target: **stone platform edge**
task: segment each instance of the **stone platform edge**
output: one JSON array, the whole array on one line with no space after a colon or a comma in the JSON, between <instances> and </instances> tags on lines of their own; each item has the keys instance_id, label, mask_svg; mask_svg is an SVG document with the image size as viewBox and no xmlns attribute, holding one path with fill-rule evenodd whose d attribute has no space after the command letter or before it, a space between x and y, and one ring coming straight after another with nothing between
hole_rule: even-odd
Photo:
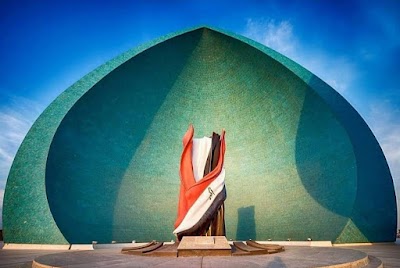
<instances>
[{"instance_id":1,"label":"stone platform edge","mask_svg":"<svg viewBox=\"0 0 400 268\"><path fill-rule=\"evenodd\" d=\"M120 248L132 246L139 246L147 244L147 241L142 243L121 243L99 244L68 244L64 245L52 244L30 244L8 243L4 243L3 247L0 249L5 250L94 250L97 248ZM174 244L173 240L168 242L164 242L165 245Z\"/></svg>"},{"instance_id":2,"label":"stone platform edge","mask_svg":"<svg viewBox=\"0 0 400 268\"><path fill-rule=\"evenodd\" d=\"M5 243L2 249L3 250L69 250L71 245L67 244L66 245L48 244L23 244L9 243Z\"/></svg>"},{"instance_id":3,"label":"stone platform edge","mask_svg":"<svg viewBox=\"0 0 400 268\"><path fill-rule=\"evenodd\" d=\"M127 243L93 244L68 244L64 245L46 244L28 244L6 243L0 249L5 250L95 250L96 247L101 248L114 248L130 246L139 246L147 244L147 241L142 243ZM332 244L332 241L262 241L254 240L261 244L278 244L284 246L324 247L348 247L357 246L386 245L390 245L396 242L363 243ZM173 241L164 242L166 245L175 243ZM227 242L232 245L234 241L230 240Z\"/></svg>"},{"instance_id":4,"label":"stone platform edge","mask_svg":"<svg viewBox=\"0 0 400 268\"><path fill-rule=\"evenodd\" d=\"M258 243L263 244L277 244L283 246L300 246L319 247L331 247L333 246L331 242L332 241L262 241L254 240Z\"/></svg>"}]
</instances>

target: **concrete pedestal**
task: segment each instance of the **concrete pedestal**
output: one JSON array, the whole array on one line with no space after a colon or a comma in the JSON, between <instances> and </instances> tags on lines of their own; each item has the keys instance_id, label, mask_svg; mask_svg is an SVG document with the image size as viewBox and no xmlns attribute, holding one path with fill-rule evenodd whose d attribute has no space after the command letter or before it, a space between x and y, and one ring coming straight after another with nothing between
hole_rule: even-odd
<instances>
[{"instance_id":1,"label":"concrete pedestal","mask_svg":"<svg viewBox=\"0 0 400 268\"><path fill-rule=\"evenodd\" d=\"M228 242L225 236L186 236L182 238L177 249L178 251L178 257L187 256L231 256L231 247Z\"/></svg>"}]
</instances>

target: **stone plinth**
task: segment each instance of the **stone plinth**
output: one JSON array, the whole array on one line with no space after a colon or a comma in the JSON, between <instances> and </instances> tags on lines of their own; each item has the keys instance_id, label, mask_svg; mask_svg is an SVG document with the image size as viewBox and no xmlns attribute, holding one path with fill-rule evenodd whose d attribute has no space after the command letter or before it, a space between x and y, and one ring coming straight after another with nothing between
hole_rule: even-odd
<instances>
[{"instance_id":1,"label":"stone plinth","mask_svg":"<svg viewBox=\"0 0 400 268\"><path fill-rule=\"evenodd\" d=\"M231 256L231 247L228 242L225 236L184 236L181 241L177 249L178 251L178 257L189 256Z\"/></svg>"}]
</instances>

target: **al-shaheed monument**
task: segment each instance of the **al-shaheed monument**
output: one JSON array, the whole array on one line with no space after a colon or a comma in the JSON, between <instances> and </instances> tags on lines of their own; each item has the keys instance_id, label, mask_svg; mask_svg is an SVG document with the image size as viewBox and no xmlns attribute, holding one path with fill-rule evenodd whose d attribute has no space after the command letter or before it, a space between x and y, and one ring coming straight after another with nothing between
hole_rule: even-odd
<instances>
[{"instance_id":1,"label":"al-shaheed monument","mask_svg":"<svg viewBox=\"0 0 400 268\"><path fill-rule=\"evenodd\" d=\"M4 199L3 222L5 243L38 244L73 244L137 241L169 241L176 238L173 233L177 212L180 182L179 169L182 150L182 137L191 123L196 128L195 137L202 137L225 129L226 152L224 162L226 173L225 225L227 238L234 240L321 240L341 243L394 241L397 222L396 201L392 179L386 160L374 135L354 108L332 88L295 62L268 48L244 37L206 26L168 35L148 44L126 52L94 70L65 91L46 109L33 125L18 151L8 177Z\"/></svg>"}]
</instances>

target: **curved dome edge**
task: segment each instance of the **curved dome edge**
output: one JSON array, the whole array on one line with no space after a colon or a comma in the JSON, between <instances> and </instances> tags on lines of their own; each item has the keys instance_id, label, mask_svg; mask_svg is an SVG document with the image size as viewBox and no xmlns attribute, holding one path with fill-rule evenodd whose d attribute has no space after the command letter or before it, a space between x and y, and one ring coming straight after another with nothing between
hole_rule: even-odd
<instances>
[{"instance_id":1,"label":"curved dome edge","mask_svg":"<svg viewBox=\"0 0 400 268\"><path fill-rule=\"evenodd\" d=\"M317 76L296 62L274 50L246 37L220 29L211 27L206 27L213 30L239 40L261 51L284 66L307 84L327 104L347 133L352 144L357 162L357 176L358 178L356 199L354 205L352 214L349 219L352 223L349 228L346 227L334 242L339 243L358 242L380 242L395 241L396 237L397 219L397 207L393 181L387 161L382 149L374 134L360 114L356 110L342 95ZM368 196L374 196L375 203L372 205L367 202Z\"/></svg>"},{"instance_id":2,"label":"curved dome edge","mask_svg":"<svg viewBox=\"0 0 400 268\"><path fill-rule=\"evenodd\" d=\"M76 102L103 78L130 59L150 48L170 39L189 32L197 30L204 27L194 27L168 34L128 50L101 65L82 77L53 100L35 121L22 142L17 152L9 172L6 184L3 207L3 219L4 241L8 243L49 244L69 244L58 228L50 210L45 189L45 177L47 157L54 135L63 119Z\"/></svg>"},{"instance_id":3,"label":"curved dome edge","mask_svg":"<svg viewBox=\"0 0 400 268\"><path fill-rule=\"evenodd\" d=\"M397 224L395 199L393 183L387 163L380 146L369 127L355 109L336 91L322 80L300 65L279 53L254 41L233 33L207 26L198 26L166 35L129 50L108 61L84 76L58 96L45 110L34 123L20 147L11 168L5 192L3 214L5 243L24 243L63 244L68 243L57 227L50 210L47 199L45 185L45 177L47 156L55 133L63 119L74 104L98 82L107 75L133 57L150 48L169 39L203 28L207 28L239 40L263 52L287 68L312 88L329 106L350 137L357 159L357 170L359 183L357 187L357 197L351 219L365 239L369 241L393 241L395 231L392 238L387 229L395 229ZM377 194L377 205L371 206L364 204L366 193L373 194L376 187L377 181L373 178L382 173L384 190L390 194ZM390 210L389 217L386 210L377 210L372 216L372 227L369 223L371 220L364 217L366 212L382 204ZM381 230L386 235L377 237L372 232L375 226L379 226L382 222L377 219L383 217L388 227ZM351 231L347 238L342 236L339 242L344 243L353 239ZM371 151L374 164L366 157L371 155ZM17 203L25 205L16 207Z\"/></svg>"}]
</instances>

